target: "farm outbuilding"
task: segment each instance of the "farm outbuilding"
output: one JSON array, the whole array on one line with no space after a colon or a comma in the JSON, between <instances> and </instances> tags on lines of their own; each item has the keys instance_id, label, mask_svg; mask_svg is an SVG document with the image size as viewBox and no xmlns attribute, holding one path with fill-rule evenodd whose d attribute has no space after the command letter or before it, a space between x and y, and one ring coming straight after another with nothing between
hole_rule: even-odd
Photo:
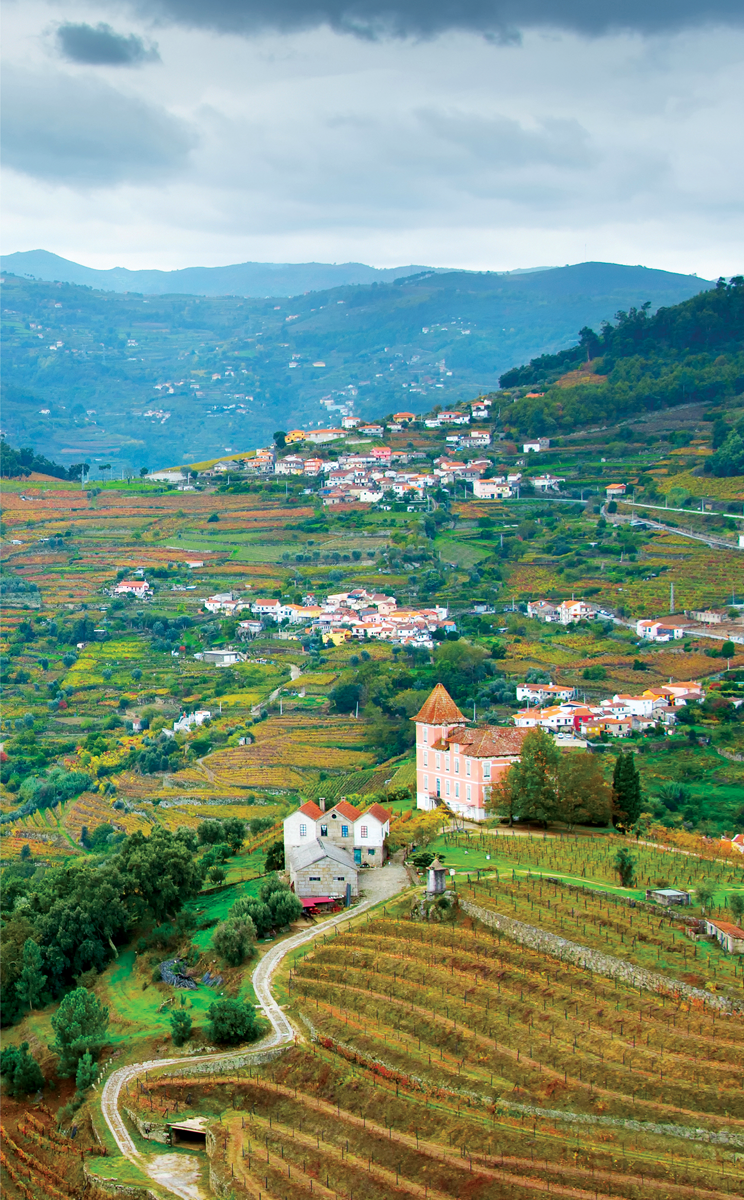
<instances>
[{"instance_id":1,"label":"farm outbuilding","mask_svg":"<svg viewBox=\"0 0 744 1200\"><path fill-rule=\"evenodd\" d=\"M315 839L308 844L288 850L288 865L291 887L300 899L308 897L344 899L349 885L352 898L358 896L358 869L351 854L331 841Z\"/></svg>"},{"instance_id":2,"label":"farm outbuilding","mask_svg":"<svg viewBox=\"0 0 744 1200\"><path fill-rule=\"evenodd\" d=\"M658 888L646 890L646 900L666 906L679 905L686 906L690 904L690 893L681 889L669 888Z\"/></svg>"}]
</instances>

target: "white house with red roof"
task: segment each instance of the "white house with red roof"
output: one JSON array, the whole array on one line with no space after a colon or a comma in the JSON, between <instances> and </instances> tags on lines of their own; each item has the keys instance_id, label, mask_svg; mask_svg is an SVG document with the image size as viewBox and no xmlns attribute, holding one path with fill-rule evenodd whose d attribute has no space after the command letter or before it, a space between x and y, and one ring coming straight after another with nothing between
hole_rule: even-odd
<instances>
[{"instance_id":1,"label":"white house with red roof","mask_svg":"<svg viewBox=\"0 0 744 1200\"><path fill-rule=\"evenodd\" d=\"M357 867L381 867L386 859L386 839L390 829L391 812L376 802L364 810L358 808L343 799L331 808L326 809L325 801L321 799L319 805L312 801L307 801L284 821L285 858L294 849L306 846L317 840L321 845L336 845L349 853Z\"/></svg>"},{"instance_id":2,"label":"white house with red roof","mask_svg":"<svg viewBox=\"0 0 744 1200\"><path fill-rule=\"evenodd\" d=\"M151 592L151 588L145 579L136 579L134 580L122 580L116 584L113 590L113 594L117 596L125 594L131 594L139 599L143 599Z\"/></svg>"},{"instance_id":3,"label":"white house with red roof","mask_svg":"<svg viewBox=\"0 0 744 1200\"><path fill-rule=\"evenodd\" d=\"M460 711L441 682L434 689L417 715L412 718L416 725L417 807L430 812L441 802L461 816L478 821L485 820L491 788L519 758L524 740L529 730L516 728L503 728L489 725L466 728L470 722Z\"/></svg>"}]
</instances>

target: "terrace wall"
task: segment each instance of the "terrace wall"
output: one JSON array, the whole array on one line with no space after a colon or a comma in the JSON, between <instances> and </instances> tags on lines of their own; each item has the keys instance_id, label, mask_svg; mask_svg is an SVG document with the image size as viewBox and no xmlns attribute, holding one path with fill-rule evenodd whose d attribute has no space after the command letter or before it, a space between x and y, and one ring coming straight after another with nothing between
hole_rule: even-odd
<instances>
[{"instance_id":1,"label":"terrace wall","mask_svg":"<svg viewBox=\"0 0 744 1200\"><path fill-rule=\"evenodd\" d=\"M685 997L698 1003L703 1003L727 1014L737 1011L744 1011L744 1006L687 984L635 966L625 961L570 941L557 935L519 921L460 898L460 907L465 913L488 926L497 929L516 942L606 977L618 979L629 986L659 993Z\"/></svg>"}]
</instances>

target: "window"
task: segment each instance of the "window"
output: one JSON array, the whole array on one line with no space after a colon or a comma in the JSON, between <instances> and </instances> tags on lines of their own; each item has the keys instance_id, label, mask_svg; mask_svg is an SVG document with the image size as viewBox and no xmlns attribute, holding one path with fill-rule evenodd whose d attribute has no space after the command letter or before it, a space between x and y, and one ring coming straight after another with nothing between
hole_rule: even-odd
<instances>
[{"instance_id":1,"label":"window","mask_svg":"<svg viewBox=\"0 0 744 1200\"><path fill-rule=\"evenodd\" d=\"M302 823L299 828L300 837L303 838L307 836L307 825Z\"/></svg>"},{"instance_id":2,"label":"window","mask_svg":"<svg viewBox=\"0 0 744 1200\"><path fill-rule=\"evenodd\" d=\"M455 782L455 794L456 798L459 798L460 794L460 787L459 782Z\"/></svg>"},{"instance_id":3,"label":"window","mask_svg":"<svg viewBox=\"0 0 744 1200\"><path fill-rule=\"evenodd\" d=\"M342 825L341 830L341 834L342 838L347 838L349 833L349 827L346 825Z\"/></svg>"},{"instance_id":4,"label":"window","mask_svg":"<svg viewBox=\"0 0 744 1200\"><path fill-rule=\"evenodd\" d=\"M424 766L428 766L428 752L424 750L423 755L423 764Z\"/></svg>"},{"instance_id":5,"label":"window","mask_svg":"<svg viewBox=\"0 0 744 1200\"><path fill-rule=\"evenodd\" d=\"M450 770L450 755L446 753L445 758L445 770L448 771Z\"/></svg>"},{"instance_id":6,"label":"window","mask_svg":"<svg viewBox=\"0 0 744 1200\"><path fill-rule=\"evenodd\" d=\"M309 882L319 882L321 881L321 877L319 876L313 876L309 877Z\"/></svg>"},{"instance_id":7,"label":"window","mask_svg":"<svg viewBox=\"0 0 744 1200\"><path fill-rule=\"evenodd\" d=\"M466 798L469 803L471 800L471 786L467 784L466 793Z\"/></svg>"},{"instance_id":8,"label":"window","mask_svg":"<svg viewBox=\"0 0 744 1200\"><path fill-rule=\"evenodd\" d=\"M455 755L459 755L459 744L455 743L453 747Z\"/></svg>"},{"instance_id":9,"label":"window","mask_svg":"<svg viewBox=\"0 0 744 1200\"><path fill-rule=\"evenodd\" d=\"M471 773L471 761L468 759L466 759L466 773L469 777Z\"/></svg>"},{"instance_id":10,"label":"window","mask_svg":"<svg viewBox=\"0 0 744 1200\"><path fill-rule=\"evenodd\" d=\"M437 752L436 757L436 768L439 769L441 768L441 754Z\"/></svg>"},{"instance_id":11,"label":"window","mask_svg":"<svg viewBox=\"0 0 744 1200\"><path fill-rule=\"evenodd\" d=\"M422 739L424 744L428 743L428 729L424 725L422 732Z\"/></svg>"},{"instance_id":12,"label":"window","mask_svg":"<svg viewBox=\"0 0 744 1200\"><path fill-rule=\"evenodd\" d=\"M423 779L424 786L424 790L428 793L429 783L428 775L424 775L424 781Z\"/></svg>"},{"instance_id":13,"label":"window","mask_svg":"<svg viewBox=\"0 0 744 1200\"><path fill-rule=\"evenodd\" d=\"M459 758L455 758L454 765L454 769L455 773L459 773L459 769L460 765Z\"/></svg>"},{"instance_id":14,"label":"window","mask_svg":"<svg viewBox=\"0 0 744 1200\"><path fill-rule=\"evenodd\" d=\"M338 876L340 877L335 877L335 881L344 883L345 881L345 877L343 876Z\"/></svg>"},{"instance_id":15,"label":"window","mask_svg":"<svg viewBox=\"0 0 744 1200\"><path fill-rule=\"evenodd\" d=\"M369 857L373 857L375 854L375 849L373 848L369 848L367 853Z\"/></svg>"},{"instance_id":16,"label":"window","mask_svg":"<svg viewBox=\"0 0 744 1200\"><path fill-rule=\"evenodd\" d=\"M328 825L321 825L320 830L320 837L328 837Z\"/></svg>"},{"instance_id":17,"label":"window","mask_svg":"<svg viewBox=\"0 0 744 1200\"><path fill-rule=\"evenodd\" d=\"M362 839L367 839L368 835L368 826L361 826L360 830L360 834Z\"/></svg>"},{"instance_id":18,"label":"window","mask_svg":"<svg viewBox=\"0 0 744 1200\"><path fill-rule=\"evenodd\" d=\"M491 776L491 763L487 761L483 763L483 778L489 780L490 780Z\"/></svg>"}]
</instances>

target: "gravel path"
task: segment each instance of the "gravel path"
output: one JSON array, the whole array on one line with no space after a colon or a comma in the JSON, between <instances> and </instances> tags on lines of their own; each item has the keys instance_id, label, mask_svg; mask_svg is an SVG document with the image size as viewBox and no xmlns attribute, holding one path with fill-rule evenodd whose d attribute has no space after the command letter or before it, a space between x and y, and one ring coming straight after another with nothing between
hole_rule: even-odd
<instances>
[{"instance_id":1,"label":"gravel path","mask_svg":"<svg viewBox=\"0 0 744 1200\"><path fill-rule=\"evenodd\" d=\"M119 1101L122 1088L147 1071L167 1066L214 1062L235 1058L235 1049L225 1052L156 1059L132 1064L114 1071L105 1083L101 1096L101 1111L121 1153L169 1193L184 1200L208 1200L194 1172L194 1159L184 1155L144 1155L137 1148L119 1111ZM345 910L294 935L271 948L260 960L253 973L252 982L259 1003L272 1026L271 1032L252 1049L258 1054L270 1048L291 1043L295 1038L294 1028L271 993L271 979L284 957L295 948L311 941L328 930L393 897L410 885L405 867L391 861L383 868L360 872L362 899L352 910Z\"/></svg>"}]
</instances>

